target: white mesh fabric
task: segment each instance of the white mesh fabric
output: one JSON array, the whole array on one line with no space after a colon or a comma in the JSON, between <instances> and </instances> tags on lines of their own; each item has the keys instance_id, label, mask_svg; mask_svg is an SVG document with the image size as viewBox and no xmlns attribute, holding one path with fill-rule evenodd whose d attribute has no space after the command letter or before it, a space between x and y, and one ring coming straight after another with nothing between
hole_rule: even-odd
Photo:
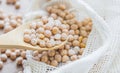
<instances>
[{"instance_id":1,"label":"white mesh fabric","mask_svg":"<svg viewBox=\"0 0 120 73\"><path fill-rule=\"evenodd\" d=\"M89 15L88 16L92 18L93 22L93 29L89 37L87 44L87 46L83 54L81 59L78 60L66 65L61 67L56 70L51 72L52 73L120 73L120 48L119 50L120 46L119 45L120 41L119 36L120 38L120 29L119 25L120 21L119 22L120 16L120 9L119 11L120 5L120 0L85 0L85 2L84 2L80 0L66 0L68 1L72 1L72 6L73 4L74 8L80 10L81 13L82 11ZM26 63L28 63L27 66L24 66L24 68L29 66L31 69L32 73L41 73L39 72L35 72L40 70L41 72L42 73L46 73L47 68L52 68L48 65L37 62L33 60L29 60L28 58L28 61ZM39 6L40 5L37 5L38 7L35 8L39 8ZM43 1L41 0L35 0L38 1ZM85 4L88 3L89 5ZM105 20L102 19L104 18ZM43 67L45 68L40 68ZM54 0L56 1L58 0ZM63 1L65 0L61 0ZM23 64L25 65L25 63Z\"/></svg>"}]
</instances>

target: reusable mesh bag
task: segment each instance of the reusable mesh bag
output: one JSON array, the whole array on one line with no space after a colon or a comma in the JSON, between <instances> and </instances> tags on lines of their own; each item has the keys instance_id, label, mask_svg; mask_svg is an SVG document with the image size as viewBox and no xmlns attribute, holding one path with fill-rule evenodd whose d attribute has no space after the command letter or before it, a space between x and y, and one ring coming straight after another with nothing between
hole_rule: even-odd
<instances>
[{"instance_id":1,"label":"reusable mesh bag","mask_svg":"<svg viewBox=\"0 0 120 73\"><path fill-rule=\"evenodd\" d=\"M32 58L28 56L28 60L22 64L24 64L24 73L48 73L46 72L55 73L120 73L120 48L119 50L120 46L119 44L120 42L119 36L120 38L120 25L119 27L120 12L119 7L120 9L120 1L118 0L92 0L92 2L89 1L91 0L86 0L85 2L81 0L51 0L53 1L49 4L62 2L65 3L70 4L71 8L72 6L73 11L75 11L78 17L76 17L80 20L81 20L86 17L88 17L92 18L93 24L93 28L89 36L87 43L86 49L85 49L81 59L75 61L69 64L61 66L62 67L56 68L42 63L32 60ZM33 10L36 9L34 10L40 9L39 3L42 3L43 0L36 0L33 6ZM86 4L89 3L90 5ZM105 20L103 18L104 16Z\"/></svg>"}]
</instances>

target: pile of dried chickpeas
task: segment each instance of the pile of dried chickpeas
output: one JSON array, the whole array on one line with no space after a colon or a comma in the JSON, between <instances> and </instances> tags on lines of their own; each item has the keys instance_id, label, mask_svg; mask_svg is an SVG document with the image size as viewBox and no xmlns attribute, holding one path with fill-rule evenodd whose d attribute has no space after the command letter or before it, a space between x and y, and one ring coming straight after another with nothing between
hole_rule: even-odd
<instances>
[{"instance_id":1,"label":"pile of dried chickpeas","mask_svg":"<svg viewBox=\"0 0 120 73\"><path fill-rule=\"evenodd\" d=\"M68 43L67 43L63 46L59 47L57 50L41 51L33 51L33 59L37 61L43 62L50 65L57 67L58 65L62 63L65 64L69 63L80 58L83 52L86 45L86 43L88 36L91 31L92 27L92 20L89 18L87 18L82 21L77 20L74 13L68 11L66 6L64 4L61 4L57 5L48 6L46 9L46 10L49 14L49 16L40 16L42 17L38 18L40 20L38 21L34 21L30 23L30 29L25 30L24 35L24 41L31 44L31 45L36 46L34 45L38 45L41 47L52 47L56 45L50 42L59 42L56 44L59 44L65 40L67 36L70 36L69 40L68 38ZM19 50L11 49L13 50L8 49L6 50L2 49L1 52L2 53L0 57L1 59L0 63L0 67L1 69L4 63L3 62L7 61L7 58L9 58L14 61L16 61L17 65L22 65L22 62L25 58L26 60L26 50ZM9 23L9 27L13 27L12 28L11 30L15 28L15 27L12 26L10 22L12 19L11 15L8 17L5 16L0 13L0 21L2 21L0 25L4 30L2 31L7 32L9 32L5 30L6 28L5 18ZM16 27L20 25L22 18L21 16L15 16L15 21L16 19L17 23ZM59 24L58 25L58 26L55 25ZM9 17L9 22L8 20ZM1 18L2 16L2 20ZM10 18L11 16L11 20ZM4 21L3 19L4 17Z\"/></svg>"},{"instance_id":2,"label":"pile of dried chickpeas","mask_svg":"<svg viewBox=\"0 0 120 73\"><path fill-rule=\"evenodd\" d=\"M48 64L53 66L57 66L61 63L68 63L72 61L76 60L80 58L86 45L86 43L87 39L92 27L92 20L89 18L84 19L83 21L79 21L75 18L75 14L71 12L68 11L66 6L63 4L55 5L57 4L50 6L49 5L46 9L46 11L50 14L47 16L42 16L38 18L40 20L35 22L34 21L30 23L30 29L25 30L24 35L24 41L34 46L39 45L41 47L47 47L47 48L55 46L54 42L55 43L59 41L60 42L66 41L64 40L69 36L68 42L63 46L58 48L57 50L41 51L34 51L33 54L35 60L47 63Z\"/></svg>"}]
</instances>

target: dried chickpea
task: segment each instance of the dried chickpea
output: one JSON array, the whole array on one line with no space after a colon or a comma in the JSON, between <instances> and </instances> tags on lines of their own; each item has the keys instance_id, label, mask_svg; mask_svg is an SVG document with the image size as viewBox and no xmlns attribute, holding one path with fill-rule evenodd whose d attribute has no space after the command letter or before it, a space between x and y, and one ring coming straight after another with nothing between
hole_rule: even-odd
<instances>
[{"instance_id":1,"label":"dried chickpea","mask_svg":"<svg viewBox=\"0 0 120 73\"><path fill-rule=\"evenodd\" d=\"M36 44L37 46L37 41L38 43L37 39L31 39L31 45L35 46Z\"/></svg>"},{"instance_id":2,"label":"dried chickpea","mask_svg":"<svg viewBox=\"0 0 120 73\"><path fill-rule=\"evenodd\" d=\"M79 28L83 27L82 26L82 23L80 22L77 23Z\"/></svg>"},{"instance_id":3,"label":"dried chickpea","mask_svg":"<svg viewBox=\"0 0 120 73\"><path fill-rule=\"evenodd\" d=\"M70 57L72 61L77 60L77 55L74 55Z\"/></svg>"},{"instance_id":4,"label":"dried chickpea","mask_svg":"<svg viewBox=\"0 0 120 73\"><path fill-rule=\"evenodd\" d=\"M62 4L60 4L59 7L61 10L65 10L66 9L66 5Z\"/></svg>"},{"instance_id":5,"label":"dried chickpea","mask_svg":"<svg viewBox=\"0 0 120 73\"><path fill-rule=\"evenodd\" d=\"M55 59L57 62L61 62L62 57L60 56L62 55L57 54L55 55Z\"/></svg>"},{"instance_id":6,"label":"dried chickpea","mask_svg":"<svg viewBox=\"0 0 120 73\"><path fill-rule=\"evenodd\" d=\"M16 62L18 66L21 65L22 65L23 59L22 57L18 57L16 60Z\"/></svg>"},{"instance_id":7,"label":"dried chickpea","mask_svg":"<svg viewBox=\"0 0 120 73\"><path fill-rule=\"evenodd\" d=\"M46 43L46 47L51 48L53 46L52 43L48 42Z\"/></svg>"},{"instance_id":8,"label":"dried chickpea","mask_svg":"<svg viewBox=\"0 0 120 73\"><path fill-rule=\"evenodd\" d=\"M69 30L69 34L72 35L76 34L75 33L75 31L73 30Z\"/></svg>"},{"instance_id":9,"label":"dried chickpea","mask_svg":"<svg viewBox=\"0 0 120 73\"><path fill-rule=\"evenodd\" d=\"M7 55L6 54L2 54L1 57L1 61L6 62L7 60Z\"/></svg>"},{"instance_id":10,"label":"dried chickpea","mask_svg":"<svg viewBox=\"0 0 120 73\"><path fill-rule=\"evenodd\" d=\"M69 35L69 37L68 41L73 41L74 39L73 35Z\"/></svg>"},{"instance_id":11,"label":"dried chickpea","mask_svg":"<svg viewBox=\"0 0 120 73\"><path fill-rule=\"evenodd\" d=\"M20 52L21 54L20 50L15 50L16 55L17 57L20 56Z\"/></svg>"},{"instance_id":12,"label":"dried chickpea","mask_svg":"<svg viewBox=\"0 0 120 73\"><path fill-rule=\"evenodd\" d=\"M86 45L84 43L80 43L80 46L81 48L85 48Z\"/></svg>"},{"instance_id":13,"label":"dried chickpea","mask_svg":"<svg viewBox=\"0 0 120 73\"><path fill-rule=\"evenodd\" d=\"M48 20L46 16L44 16L42 17L42 21L44 24L48 23Z\"/></svg>"},{"instance_id":14,"label":"dried chickpea","mask_svg":"<svg viewBox=\"0 0 120 73\"><path fill-rule=\"evenodd\" d=\"M50 13L52 9L52 7L50 6L45 9Z\"/></svg>"},{"instance_id":15,"label":"dried chickpea","mask_svg":"<svg viewBox=\"0 0 120 73\"><path fill-rule=\"evenodd\" d=\"M38 56L39 52L38 51L34 51L33 54L34 58L36 56Z\"/></svg>"},{"instance_id":16,"label":"dried chickpea","mask_svg":"<svg viewBox=\"0 0 120 73\"><path fill-rule=\"evenodd\" d=\"M57 34L53 37L57 40L60 40L61 38L61 34Z\"/></svg>"},{"instance_id":17,"label":"dried chickpea","mask_svg":"<svg viewBox=\"0 0 120 73\"><path fill-rule=\"evenodd\" d=\"M44 31L44 28L41 27L37 29L36 32L40 34L40 33L44 33L45 29Z\"/></svg>"},{"instance_id":18,"label":"dried chickpea","mask_svg":"<svg viewBox=\"0 0 120 73\"><path fill-rule=\"evenodd\" d=\"M87 32L84 30L83 30L80 32L81 36L87 37Z\"/></svg>"},{"instance_id":19,"label":"dried chickpea","mask_svg":"<svg viewBox=\"0 0 120 73\"><path fill-rule=\"evenodd\" d=\"M41 39L44 39L46 37L42 34L40 34L37 36Z\"/></svg>"},{"instance_id":20,"label":"dried chickpea","mask_svg":"<svg viewBox=\"0 0 120 73\"><path fill-rule=\"evenodd\" d=\"M50 65L50 61L46 61L48 62L46 63Z\"/></svg>"},{"instance_id":21,"label":"dried chickpea","mask_svg":"<svg viewBox=\"0 0 120 73\"><path fill-rule=\"evenodd\" d=\"M30 35L26 34L24 36L24 41L28 43L29 41L30 43L31 39Z\"/></svg>"},{"instance_id":22,"label":"dried chickpea","mask_svg":"<svg viewBox=\"0 0 120 73\"><path fill-rule=\"evenodd\" d=\"M8 48L5 53L7 56L8 58L10 56L11 52Z\"/></svg>"},{"instance_id":23,"label":"dried chickpea","mask_svg":"<svg viewBox=\"0 0 120 73\"><path fill-rule=\"evenodd\" d=\"M72 24L71 27L72 30L77 30L78 29L78 25L74 24Z\"/></svg>"},{"instance_id":24,"label":"dried chickpea","mask_svg":"<svg viewBox=\"0 0 120 73\"><path fill-rule=\"evenodd\" d=\"M61 40L64 41L67 39L68 35L66 33L62 33L61 36Z\"/></svg>"},{"instance_id":25,"label":"dried chickpea","mask_svg":"<svg viewBox=\"0 0 120 73\"><path fill-rule=\"evenodd\" d=\"M3 67L3 63L4 62L0 61L0 69L4 68Z\"/></svg>"},{"instance_id":26,"label":"dried chickpea","mask_svg":"<svg viewBox=\"0 0 120 73\"><path fill-rule=\"evenodd\" d=\"M50 30L45 30L44 34L46 37L50 37L52 34Z\"/></svg>"},{"instance_id":27,"label":"dried chickpea","mask_svg":"<svg viewBox=\"0 0 120 73\"><path fill-rule=\"evenodd\" d=\"M86 44L87 42L87 38L83 38L82 41L82 43Z\"/></svg>"},{"instance_id":28,"label":"dried chickpea","mask_svg":"<svg viewBox=\"0 0 120 73\"><path fill-rule=\"evenodd\" d=\"M21 52L21 58L22 56L25 60L26 56L26 52L24 51Z\"/></svg>"},{"instance_id":29,"label":"dried chickpea","mask_svg":"<svg viewBox=\"0 0 120 73\"><path fill-rule=\"evenodd\" d=\"M15 8L18 9L20 9L20 2L17 1L15 4Z\"/></svg>"},{"instance_id":30,"label":"dried chickpea","mask_svg":"<svg viewBox=\"0 0 120 73\"><path fill-rule=\"evenodd\" d=\"M65 63L68 61L69 61L69 57L66 55L65 54L62 58L62 62Z\"/></svg>"},{"instance_id":31,"label":"dried chickpea","mask_svg":"<svg viewBox=\"0 0 120 73\"><path fill-rule=\"evenodd\" d=\"M51 63L51 65L56 67L58 64L59 63L55 60L52 60Z\"/></svg>"},{"instance_id":32,"label":"dried chickpea","mask_svg":"<svg viewBox=\"0 0 120 73\"><path fill-rule=\"evenodd\" d=\"M17 59L16 58L16 53L12 52L10 55L10 59L13 60Z\"/></svg>"},{"instance_id":33,"label":"dried chickpea","mask_svg":"<svg viewBox=\"0 0 120 73\"><path fill-rule=\"evenodd\" d=\"M65 45L65 49L68 50L70 49L70 45L66 44L68 45Z\"/></svg>"},{"instance_id":34,"label":"dried chickpea","mask_svg":"<svg viewBox=\"0 0 120 73\"><path fill-rule=\"evenodd\" d=\"M74 40L78 40L79 38L79 36L78 35L74 35Z\"/></svg>"},{"instance_id":35,"label":"dried chickpea","mask_svg":"<svg viewBox=\"0 0 120 73\"><path fill-rule=\"evenodd\" d=\"M53 27L52 32L53 34L57 34L59 31L60 30L56 27Z\"/></svg>"},{"instance_id":36,"label":"dried chickpea","mask_svg":"<svg viewBox=\"0 0 120 73\"><path fill-rule=\"evenodd\" d=\"M42 63L43 62L47 62L48 60L48 56L47 55L43 55L41 58Z\"/></svg>"},{"instance_id":37,"label":"dried chickpea","mask_svg":"<svg viewBox=\"0 0 120 73\"><path fill-rule=\"evenodd\" d=\"M4 21L2 20L0 20L0 28L3 28L4 26Z\"/></svg>"},{"instance_id":38,"label":"dried chickpea","mask_svg":"<svg viewBox=\"0 0 120 73\"><path fill-rule=\"evenodd\" d=\"M1 53L5 53L6 49L1 49L1 51L0 49Z\"/></svg>"},{"instance_id":39,"label":"dried chickpea","mask_svg":"<svg viewBox=\"0 0 120 73\"><path fill-rule=\"evenodd\" d=\"M14 4L18 1L16 0L7 0L7 2L5 3L10 4Z\"/></svg>"},{"instance_id":40,"label":"dried chickpea","mask_svg":"<svg viewBox=\"0 0 120 73\"><path fill-rule=\"evenodd\" d=\"M81 48L79 51L79 53L81 56L84 50L84 48Z\"/></svg>"},{"instance_id":41,"label":"dried chickpea","mask_svg":"<svg viewBox=\"0 0 120 73\"><path fill-rule=\"evenodd\" d=\"M33 60L40 61L40 58L37 56L36 56L32 58L35 59Z\"/></svg>"},{"instance_id":42,"label":"dried chickpea","mask_svg":"<svg viewBox=\"0 0 120 73\"><path fill-rule=\"evenodd\" d=\"M71 56L76 54L74 50L73 49L69 49L71 50L68 50L68 55Z\"/></svg>"},{"instance_id":43,"label":"dried chickpea","mask_svg":"<svg viewBox=\"0 0 120 73\"><path fill-rule=\"evenodd\" d=\"M49 50L48 52L48 56L53 57L55 54L55 50Z\"/></svg>"},{"instance_id":44,"label":"dried chickpea","mask_svg":"<svg viewBox=\"0 0 120 73\"><path fill-rule=\"evenodd\" d=\"M45 47L46 46L45 41L41 40L39 43L40 48L41 47Z\"/></svg>"},{"instance_id":45,"label":"dried chickpea","mask_svg":"<svg viewBox=\"0 0 120 73\"><path fill-rule=\"evenodd\" d=\"M78 35L80 34L80 31L79 30L75 30L75 34Z\"/></svg>"},{"instance_id":46,"label":"dried chickpea","mask_svg":"<svg viewBox=\"0 0 120 73\"><path fill-rule=\"evenodd\" d=\"M25 29L24 32L24 34L31 34L31 30L27 29Z\"/></svg>"},{"instance_id":47,"label":"dried chickpea","mask_svg":"<svg viewBox=\"0 0 120 73\"><path fill-rule=\"evenodd\" d=\"M73 46L79 46L79 41L75 40L73 42Z\"/></svg>"},{"instance_id":48,"label":"dried chickpea","mask_svg":"<svg viewBox=\"0 0 120 73\"><path fill-rule=\"evenodd\" d=\"M6 33L14 29L13 28L13 27L9 25L5 26L3 31Z\"/></svg>"},{"instance_id":49,"label":"dried chickpea","mask_svg":"<svg viewBox=\"0 0 120 73\"><path fill-rule=\"evenodd\" d=\"M37 27L35 22L32 22L30 25L31 30L32 29L36 29Z\"/></svg>"},{"instance_id":50,"label":"dried chickpea","mask_svg":"<svg viewBox=\"0 0 120 73\"><path fill-rule=\"evenodd\" d=\"M39 28L45 26L42 24L45 24L41 21L37 22L36 23L36 27Z\"/></svg>"},{"instance_id":51,"label":"dried chickpea","mask_svg":"<svg viewBox=\"0 0 120 73\"><path fill-rule=\"evenodd\" d=\"M52 27L50 23L48 23L43 27L47 30L52 30Z\"/></svg>"},{"instance_id":52,"label":"dried chickpea","mask_svg":"<svg viewBox=\"0 0 120 73\"><path fill-rule=\"evenodd\" d=\"M54 17L52 18L57 19L57 15L53 13L52 12L51 17Z\"/></svg>"},{"instance_id":53,"label":"dried chickpea","mask_svg":"<svg viewBox=\"0 0 120 73\"><path fill-rule=\"evenodd\" d=\"M60 52L62 56L69 54L68 53L68 51L67 50L63 50Z\"/></svg>"}]
</instances>

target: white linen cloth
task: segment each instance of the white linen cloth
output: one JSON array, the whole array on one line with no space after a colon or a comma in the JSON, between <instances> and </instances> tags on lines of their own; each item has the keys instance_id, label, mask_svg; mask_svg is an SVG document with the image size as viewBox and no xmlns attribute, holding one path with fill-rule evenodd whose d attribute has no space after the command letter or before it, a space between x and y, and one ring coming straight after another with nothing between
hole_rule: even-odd
<instances>
[{"instance_id":1,"label":"white linen cloth","mask_svg":"<svg viewBox=\"0 0 120 73\"><path fill-rule=\"evenodd\" d=\"M120 73L120 0L63 0L66 1L71 2L74 9L79 9L77 10L81 13L82 12L86 14L90 17L92 18L93 22L93 28L88 40L86 49L85 50L82 56L82 58L69 64L68 64L54 70L56 68L37 62L29 58L26 62L22 63L24 64L25 71L24 69L24 73L30 73L25 70L31 70L32 73L46 73L50 71L52 72L49 73ZM39 3L42 3L39 1L44 1L42 0L36 0L33 6L36 8L35 10L39 9ZM56 1L58 0L54 0L52 1ZM30 68L25 68L27 67L29 67ZM54 71L52 71L53 69ZM49 69L50 67L50 70Z\"/></svg>"}]
</instances>

